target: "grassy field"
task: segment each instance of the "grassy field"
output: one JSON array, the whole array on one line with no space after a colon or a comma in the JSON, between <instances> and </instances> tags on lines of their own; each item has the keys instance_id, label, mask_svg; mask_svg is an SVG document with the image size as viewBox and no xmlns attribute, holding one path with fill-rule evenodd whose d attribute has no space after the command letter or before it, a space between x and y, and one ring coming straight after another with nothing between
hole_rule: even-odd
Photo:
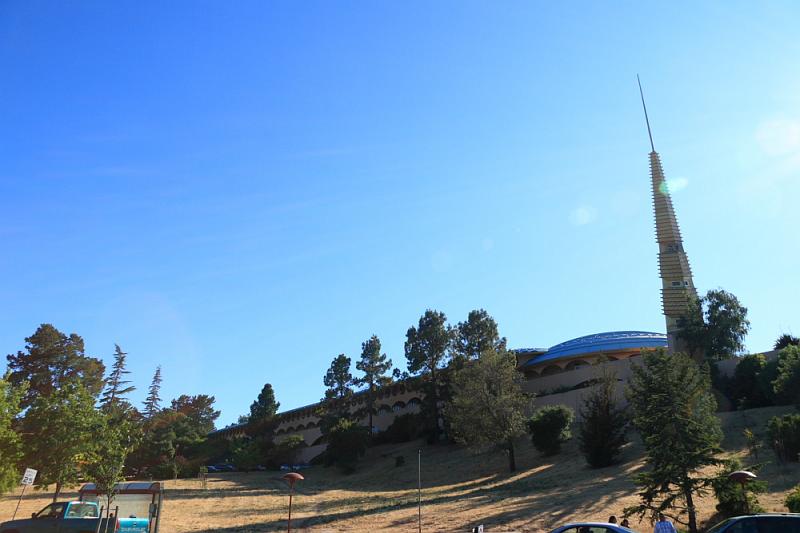
<instances>
[{"instance_id":1,"label":"grassy field","mask_svg":"<svg viewBox=\"0 0 800 533\"><path fill-rule=\"evenodd\" d=\"M559 456L542 459L525 440L520 443L517 474L508 474L505 456L495 453L476 454L451 446L422 446L422 522L424 531L466 531L478 524L485 524L488 531L546 531L565 521L581 519L604 520L636 502L635 489L629 477L642 468L642 448L635 442L626 446L619 465L600 470L587 469L574 441L567 444ZM292 516L296 528L317 531L359 531L378 530L417 531L417 453L420 443L372 448L359 471L347 477L333 469L316 467L303 472L307 479L299 484ZM211 476L205 491L196 480L167 481L162 533L233 533L277 531L286 530L287 490L277 473L234 473ZM721 414L727 438L724 443L726 454L739 456L748 462L742 432L746 426L764 436L766 420L774 414L788 411L784 407ZM769 492L759 498L766 510L782 511L785 492L800 481L800 465L779 466L770 450L764 448L757 462L768 462L760 476L769 482ZM50 501L46 493L33 493L24 497L19 515L27 516ZM0 502L0 519L9 519L17 502L15 495L5 495ZM708 520L714 513L713 495L700 500L701 519ZM652 531L650 524L633 522L641 532ZM404 455L406 464L395 468L395 457Z\"/></svg>"}]
</instances>

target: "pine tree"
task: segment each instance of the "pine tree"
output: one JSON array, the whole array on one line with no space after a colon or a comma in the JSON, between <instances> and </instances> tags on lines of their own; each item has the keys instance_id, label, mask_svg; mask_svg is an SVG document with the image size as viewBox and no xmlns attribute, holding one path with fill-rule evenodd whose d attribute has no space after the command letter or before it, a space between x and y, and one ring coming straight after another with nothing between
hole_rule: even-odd
<instances>
[{"instance_id":1,"label":"pine tree","mask_svg":"<svg viewBox=\"0 0 800 533\"><path fill-rule=\"evenodd\" d=\"M323 428L327 429L339 419L350 418L350 403L353 393L352 387L353 378L350 372L351 359L343 353L334 358L323 380L326 387L325 396L323 400Z\"/></svg>"},{"instance_id":2,"label":"pine tree","mask_svg":"<svg viewBox=\"0 0 800 533\"><path fill-rule=\"evenodd\" d=\"M601 468L612 464L626 442L626 432L628 425L628 419L625 410L619 406L616 393L617 375L604 364L601 368L597 386L584 397L580 414L579 433L580 449L590 466L594 468Z\"/></svg>"},{"instance_id":3,"label":"pine tree","mask_svg":"<svg viewBox=\"0 0 800 533\"><path fill-rule=\"evenodd\" d=\"M122 402L127 402L125 395L135 390L135 386L130 386L131 381L123 378L131 372L126 369L126 359L128 354L122 351L119 345L115 344L114 362L112 366L112 370L105 382L106 386L102 396L101 403L102 407L113 407Z\"/></svg>"},{"instance_id":4,"label":"pine tree","mask_svg":"<svg viewBox=\"0 0 800 533\"><path fill-rule=\"evenodd\" d=\"M280 405L275 399L275 395L272 385L267 382L263 387L256 400L250 405L250 415L246 418L252 423L267 419L271 419L276 415Z\"/></svg>"},{"instance_id":5,"label":"pine tree","mask_svg":"<svg viewBox=\"0 0 800 533\"><path fill-rule=\"evenodd\" d=\"M417 327L412 326L407 330L406 341L404 346L409 372L422 374L426 383L426 393L423 411L428 421L428 425L433 434L434 440L438 440L440 435L440 423L441 377L439 371L446 362L447 351L452 338L452 331L446 324L446 317L444 313L428 309L420 318Z\"/></svg>"},{"instance_id":6,"label":"pine tree","mask_svg":"<svg viewBox=\"0 0 800 533\"><path fill-rule=\"evenodd\" d=\"M369 339L362 343L362 349L361 358L356 364L356 368L364 373L364 376L356 380L358 385L366 386L366 394L370 433L373 429L373 416L375 412L375 405L377 398L377 393L380 386L388 384L392 379L386 374L391 367L392 363L385 354L381 354L381 343L379 338L375 334Z\"/></svg>"},{"instance_id":7,"label":"pine tree","mask_svg":"<svg viewBox=\"0 0 800 533\"><path fill-rule=\"evenodd\" d=\"M497 323L484 309L469 311L467 321L459 322L454 331L452 347L453 360L459 368L464 362L477 359L487 350L502 351L506 350L506 339L499 336Z\"/></svg>"},{"instance_id":8,"label":"pine tree","mask_svg":"<svg viewBox=\"0 0 800 533\"><path fill-rule=\"evenodd\" d=\"M715 415L716 403L711 391L710 380L706 366L702 370L690 356L680 353L668 354L664 349L643 354L643 364L632 366L632 375L627 394L633 413L633 425L640 432L646 451L647 470L633 478L640 489L641 504L625 509L626 514L655 515L660 512L668 514L671 509L677 510L679 515L687 514L689 533L697 533L696 509L694 498L708 490L714 478L701 473L708 466L721 464L716 455L720 449L722 432L719 419Z\"/></svg>"},{"instance_id":9,"label":"pine tree","mask_svg":"<svg viewBox=\"0 0 800 533\"><path fill-rule=\"evenodd\" d=\"M161 373L161 366L159 365L156 370L151 383L147 397L144 403L144 415L147 420L152 419L161 409L161 401L160 392L162 380Z\"/></svg>"}]
</instances>

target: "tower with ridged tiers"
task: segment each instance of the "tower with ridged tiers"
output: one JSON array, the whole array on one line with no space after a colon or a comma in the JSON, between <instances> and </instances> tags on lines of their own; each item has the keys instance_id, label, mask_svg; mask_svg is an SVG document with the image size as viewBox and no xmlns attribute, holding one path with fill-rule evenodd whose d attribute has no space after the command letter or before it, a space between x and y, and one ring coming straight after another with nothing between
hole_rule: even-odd
<instances>
[{"instance_id":1,"label":"tower with ridged tiers","mask_svg":"<svg viewBox=\"0 0 800 533\"><path fill-rule=\"evenodd\" d=\"M678 335L680 318L687 316L691 300L697 298L697 292L693 282L691 268L683 245L682 238L662 166L659 154L655 151L648 117L642 90L639 82L640 93L646 120L651 149L649 156L656 234L659 251L658 255L660 275L662 283L662 309L665 316L669 350L670 352L687 351L685 343Z\"/></svg>"}]
</instances>

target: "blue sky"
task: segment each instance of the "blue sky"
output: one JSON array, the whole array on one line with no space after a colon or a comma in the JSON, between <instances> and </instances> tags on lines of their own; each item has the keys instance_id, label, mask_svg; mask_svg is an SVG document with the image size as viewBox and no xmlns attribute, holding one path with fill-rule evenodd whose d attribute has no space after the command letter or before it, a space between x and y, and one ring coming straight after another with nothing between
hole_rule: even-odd
<instances>
[{"instance_id":1,"label":"blue sky","mask_svg":"<svg viewBox=\"0 0 800 533\"><path fill-rule=\"evenodd\" d=\"M675 189L673 197L699 290L722 287L736 294L750 310L749 350L766 350L781 332L800 334L797 231L800 226L800 141L799 6L792 2L581 3L541 2L5 2L0 5L0 352L15 352L42 321L85 337L88 353L109 360L116 342L128 352L141 400L157 363L163 365L165 398L200 393L216 395L223 425L245 412L265 381L273 384L284 409L319 400L324 371L339 352L358 357L361 342L376 333L395 364L405 370L404 333L428 307L443 310L454 324L480 306L493 314L512 347L545 346L599 331L633 329L664 331L649 188L648 143L634 76L642 75L657 149Z\"/></svg>"}]
</instances>

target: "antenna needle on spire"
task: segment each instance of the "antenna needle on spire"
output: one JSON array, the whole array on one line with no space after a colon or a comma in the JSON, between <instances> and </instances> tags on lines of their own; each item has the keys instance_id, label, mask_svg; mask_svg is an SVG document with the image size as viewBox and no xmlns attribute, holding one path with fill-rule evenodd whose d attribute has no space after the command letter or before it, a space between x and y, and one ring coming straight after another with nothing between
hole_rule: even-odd
<instances>
[{"instance_id":1,"label":"antenna needle on spire","mask_svg":"<svg viewBox=\"0 0 800 533\"><path fill-rule=\"evenodd\" d=\"M637 82L639 86L642 103L646 121L649 139L651 144L651 148L652 152L655 152L651 129L648 116L640 80L638 73L637 75Z\"/></svg>"}]
</instances>

